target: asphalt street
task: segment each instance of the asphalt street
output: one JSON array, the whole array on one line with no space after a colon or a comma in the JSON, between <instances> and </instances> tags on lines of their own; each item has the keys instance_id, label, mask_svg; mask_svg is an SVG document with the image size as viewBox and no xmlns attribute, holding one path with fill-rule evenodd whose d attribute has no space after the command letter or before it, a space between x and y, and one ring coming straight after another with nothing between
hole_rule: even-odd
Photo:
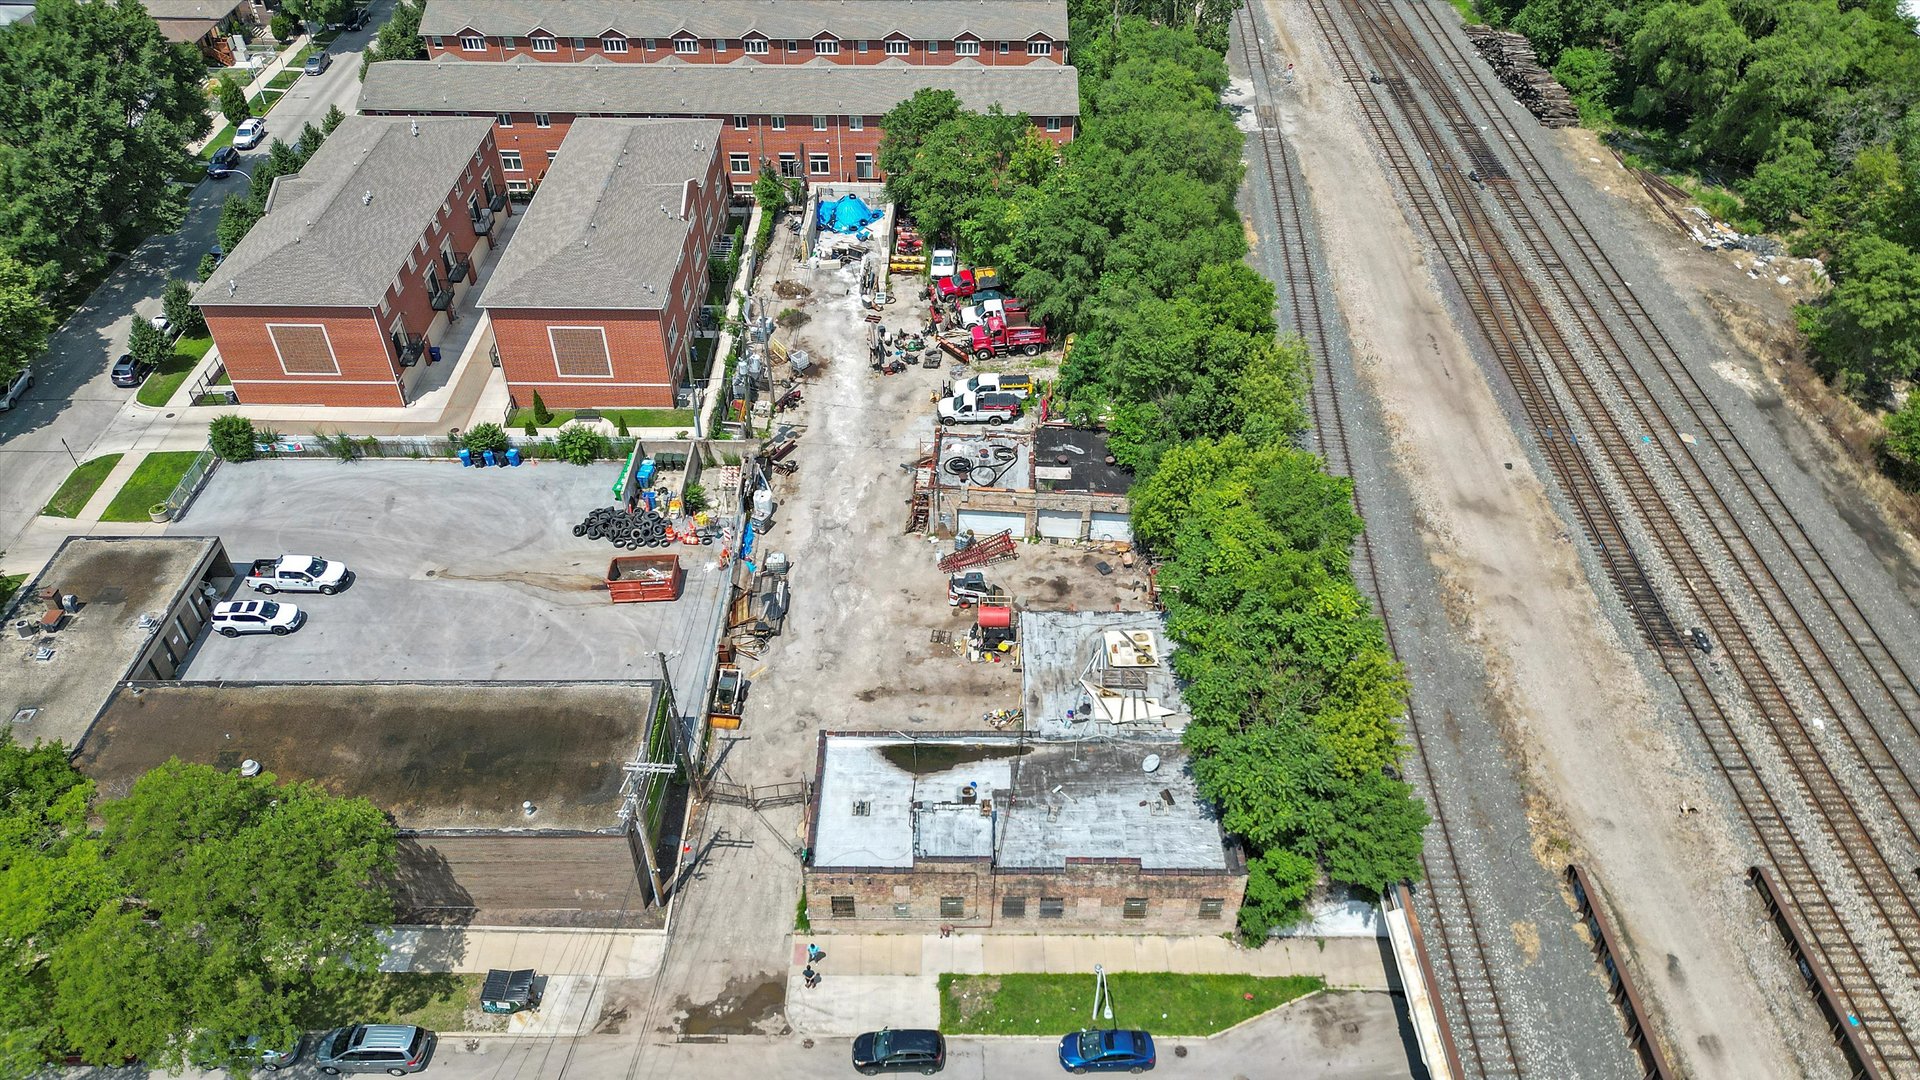
<instances>
[{"instance_id":1,"label":"asphalt street","mask_svg":"<svg viewBox=\"0 0 1920 1080\"><path fill-rule=\"evenodd\" d=\"M47 353L34 365L35 387L10 411L0 414L0 552L11 546L78 461L135 445L142 434L167 414L130 404L135 391L113 387L108 376L112 362L124 352L133 319L158 314L166 281L175 276L195 280L200 259L212 247L221 206L229 195L243 192L248 180L240 175L202 181L192 192L185 224L175 233L148 238L50 338ZM267 118L269 138L295 138L308 121L318 124L332 104L352 114L358 96L360 55L392 8L392 0L376 0L368 27L342 36L330 47L336 61L321 76L300 78ZM242 155L242 171L266 154L266 143Z\"/></svg>"}]
</instances>

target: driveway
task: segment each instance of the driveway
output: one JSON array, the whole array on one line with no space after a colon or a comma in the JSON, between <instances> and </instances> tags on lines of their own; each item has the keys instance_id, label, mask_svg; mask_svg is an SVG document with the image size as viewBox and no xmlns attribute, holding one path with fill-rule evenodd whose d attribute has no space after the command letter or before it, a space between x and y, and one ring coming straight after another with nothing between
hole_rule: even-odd
<instances>
[{"instance_id":1,"label":"driveway","mask_svg":"<svg viewBox=\"0 0 1920 1080\"><path fill-rule=\"evenodd\" d=\"M168 426L169 414L133 404L134 391L112 387L107 373L112 361L124 351L134 316L158 314L165 284L172 276L195 280L200 259L213 246L220 209L229 195L243 192L248 181L238 176L201 182L191 193L187 218L178 232L148 239L120 266L50 338L47 353L35 365L36 385L26 398L0 417L0 552L12 546L76 463L100 454L161 445L155 436ZM295 138L306 122L318 123L332 104L352 114L359 90L359 56L391 9L393 0L377 0L369 26L334 41L335 62L324 75L298 80L268 117L270 135ZM265 146L242 155L242 170L265 155ZM35 565L4 564L16 570L34 570Z\"/></svg>"}]
</instances>

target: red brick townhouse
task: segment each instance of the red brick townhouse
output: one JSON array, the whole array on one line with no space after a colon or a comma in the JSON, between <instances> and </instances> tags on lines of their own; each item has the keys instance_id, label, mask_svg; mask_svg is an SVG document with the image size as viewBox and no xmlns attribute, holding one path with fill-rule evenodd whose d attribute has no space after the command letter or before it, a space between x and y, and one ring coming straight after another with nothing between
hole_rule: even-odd
<instances>
[{"instance_id":1,"label":"red brick townhouse","mask_svg":"<svg viewBox=\"0 0 1920 1080\"><path fill-rule=\"evenodd\" d=\"M533 60L567 62L596 59L630 63L670 62L799 64L817 59L840 64L875 64L891 58L913 64L948 64L968 60L988 65L1067 64L1068 20L1063 0L918 0L882 3L877 0L714 0L668 3L651 0L429 0L420 26L430 57L450 56L473 60L500 60L523 55Z\"/></svg>"},{"instance_id":2,"label":"red brick townhouse","mask_svg":"<svg viewBox=\"0 0 1920 1080\"><path fill-rule=\"evenodd\" d=\"M490 123L484 119L348 117L298 174L275 178L264 215L195 296L241 403L358 406L404 406L422 360L489 251L497 205L505 212L500 161Z\"/></svg>"},{"instance_id":3,"label":"red brick townhouse","mask_svg":"<svg viewBox=\"0 0 1920 1080\"><path fill-rule=\"evenodd\" d=\"M789 66L749 64L703 65L585 63L560 65L520 60L484 63L444 60L382 62L370 66L358 104L362 113L492 116L509 191L529 191L540 182L576 116L698 117L722 120L720 144L728 175L736 185L750 185L763 161L790 175L826 183L882 179L875 165L882 115L921 88L951 89L966 108L983 111L996 103L1011 113L1027 113L1047 138L1063 143L1073 138L1079 105L1076 68L1054 63L992 69L973 63L929 67L894 63L856 67L818 62Z\"/></svg>"},{"instance_id":4,"label":"red brick townhouse","mask_svg":"<svg viewBox=\"0 0 1920 1080\"><path fill-rule=\"evenodd\" d=\"M516 402L529 405L535 392L551 407L672 407L675 385L685 380L697 315L707 284L707 252L727 223L728 188L717 151L718 121L583 118L573 123L513 240L497 263L481 300L491 319L501 366Z\"/></svg>"}]
</instances>

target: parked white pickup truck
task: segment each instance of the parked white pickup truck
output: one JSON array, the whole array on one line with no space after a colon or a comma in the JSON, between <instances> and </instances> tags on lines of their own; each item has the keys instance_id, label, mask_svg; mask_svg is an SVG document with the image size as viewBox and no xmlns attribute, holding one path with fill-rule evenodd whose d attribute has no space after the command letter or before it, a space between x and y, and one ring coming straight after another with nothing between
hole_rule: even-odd
<instances>
[{"instance_id":1,"label":"parked white pickup truck","mask_svg":"<svg viewBox=\"0 0 1920 1080\"><path fill-rule=\"evenodd\" d=\"M272 594L280 591L299 592L316 592L330 596L346 586L351 579L345 564L306 555L284 555L276 559L255 560L245 580L247 585L264 594Z\"/></svg>"}]
</instances>

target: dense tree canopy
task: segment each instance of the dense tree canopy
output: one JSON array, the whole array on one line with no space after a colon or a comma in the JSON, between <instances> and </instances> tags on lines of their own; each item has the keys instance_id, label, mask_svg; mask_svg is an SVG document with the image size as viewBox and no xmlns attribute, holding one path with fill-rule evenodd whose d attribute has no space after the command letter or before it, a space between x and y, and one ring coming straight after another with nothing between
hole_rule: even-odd
<instances>
[{"instance_id":1,"label":"dense tree canopy","mask_svg":"<svg viewBox=\"0 0 1920 1080\"><path fill-rule=\"evenodd\" d=\"M93 806L93 785L73 769L62 746L0 743L0 965L0 1075L27 1075L50 1056L71 1052L100 1065L136 1058L156 1066L177 1066L187 1055L218 1061L234 1039L259 1034L282 1040L299 1030L298 1014L318 998L369 976L382 952L376 933L392 922L391 904L380 878L393 867L394 831L383 813L364 800L335 798L316 787L172 762L139 779L125 798ZM98 832L89 825L90 810L106 823Z\"/></svg>"},{"instance_id":2,"label":"dense tree canopy","mask_svg":"<svg viewBox=\"0 0 1920 1080\"><path fill-rule=\"evenodd\" d=\"M1140 476L1131 493L1136 539L1157 559L1176 665L1193 718L1186 737L1201 788L1250 850L1248 896L1238 917L1243 934L1256 938L1298 918L1320 875L1374 891L1416 874L1425 811L1396 777L1406 684L1347 566L1360 527L1348 485L1293 443L1305 428L1308 357L1298 338L1277 342L1273 287L1244 264L1245 238L1233 204L1241 173L1241 136L1216 102L1228 76L1221 56L1192 33L1125 18L1111 31L1112 8L1074 3L1074 40L1082 77L1082 131L1063 151L1037 139L1024 117L969 114L949 94L923 93L889 113L881 156L891 191L925 231L952 236L975 261L998 265L1037 315L1077 336L1052 402L1077 420L1105 425L1113 453ZM1207 18L1205 7L1179 9L1178 18Z\"/></svg>"},{"instance_id":3,"label":"dense tree canopy","mask_svg":"<svg viewBox=\"0 0 1920 1080\"><path fill-rule=\"evenodd\" d=\"M205 66L192 46L167 42L146 10L134 0L39 0L33 21L14 24L0 38L0 251L30 267L44 292L61 286L67 277L95 269L149 233L178 226L185 200L172 182L184 159L183 146L206 132L210 123L200 85Z\"/></svg>"}]
</instances>

